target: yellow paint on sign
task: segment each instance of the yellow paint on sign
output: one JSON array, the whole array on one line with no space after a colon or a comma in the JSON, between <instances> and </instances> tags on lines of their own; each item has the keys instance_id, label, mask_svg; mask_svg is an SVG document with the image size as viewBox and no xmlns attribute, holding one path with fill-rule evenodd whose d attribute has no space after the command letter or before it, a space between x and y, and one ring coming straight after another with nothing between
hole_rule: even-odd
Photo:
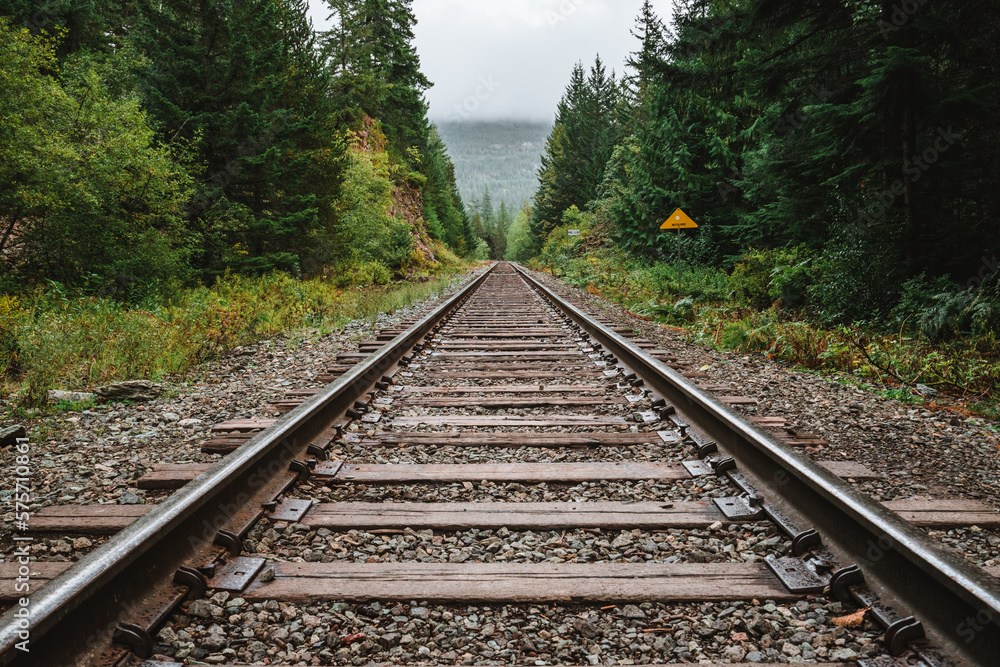
<instances>
[{"instance_id":1,"label":"yellow paint on sign","mask_svg":"<svg viewBox=\"0 0 1000 667\"><path fill-rule=\"evenodd\" d=\"M660 229L680 229L697 228L698 226L692 219L679 208L674 211L672 215L664 221L660 227Z\"/></svg>"}]
</instances>

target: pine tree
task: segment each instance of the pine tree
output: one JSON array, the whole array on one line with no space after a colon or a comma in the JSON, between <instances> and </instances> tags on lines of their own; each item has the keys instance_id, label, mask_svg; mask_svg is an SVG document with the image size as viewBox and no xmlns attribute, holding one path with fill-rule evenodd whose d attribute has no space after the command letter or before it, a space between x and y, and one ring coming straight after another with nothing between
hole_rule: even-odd
<instances>
[{"instance_id":1,"label":"pine tree","mask_svg":"<svg viewBox=\"0 0 1000 667\"><path fill-rule=\"evenodd\" d=\"M581 62L575 66L565 93L558 106L555 125L547 142L539 173L539 189L535 197L532 226L533 232L540 242L556 227L561 224L563 213L572 206L584 209L597 198L605 167L621 137L622 130L619 113L620 90L613 73L609 75L598 55L588 75Z\"/></svg>"},{"instance_id":2,"label":"pine tree","mask_svg":"<svg viewBox=\"0 0 1000 667\"><path fill-rule=\"evenodd\" d=\"M151 63L145 73L146 99L166 141L189 143L198 164L204 165L200 190L189 206L188 225L202 240L198 266L211 273L231 268L258 271L280 268L297 271L308 239L321 226L320 199L335 185L320 173L327 171L335 179L343 149L321 113L326 95L323 71L316 59L304 1L249 0L233 4L211 0L180 0L170 3L140 0L140 19L133 39Z\"/></svg>"},{"instance_id":3,"label":"pine tree","mask_svg":"<svg viewBox=\"0 0 1000 667\"><path fill-rule=\"evenodd\" d=\"M429 125L426 119L427 106L422 95L431 85L420 69L419 57L413 44L416 19L412 10L412 0L328 0L337 26L326 35L325 49L335 69L338 89L347 95L346 103L359 107L368 116L379 120L397 155L403 159L411 147L424 148L429 136Z\"/></svg>"},{"instance_id":4,"label":"pine tree","mask_svg":"<svg viewBox=\"0 0 1000 667\"><path fill-rule=\"evenodd\" d=\"M639 50L630 53L626 60L626 65L632 71L624 77L624 89L629 102L637 113L648 100L650 86L656 79L660 64L665 56L665 49L668 33L667 29L660 17L654 11L650 0L644 0L640 13L636 20L635 25L630 34L639 41Z\"/></svg>"}]
</instances>

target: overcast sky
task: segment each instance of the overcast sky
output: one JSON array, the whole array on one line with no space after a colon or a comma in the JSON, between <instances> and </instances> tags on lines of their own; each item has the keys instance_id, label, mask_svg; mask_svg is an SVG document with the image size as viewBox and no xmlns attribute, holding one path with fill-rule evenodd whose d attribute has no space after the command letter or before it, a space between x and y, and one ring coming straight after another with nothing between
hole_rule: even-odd
<instances>
[{"instance_id":1,"label":"overcast sky","mask_svg":"<svg viewBox=\"0 0 1000 667\"><path fill-rule=\"evenodd\" d=\"M431 119L436 122L449 119L488 120L503 118L552 121L557 103L565 89L574 63L581 60L589 68L598 52L608 68L621 74L627 53L636 49L637 41L629 34L643 0L414 0L413 6L417 19L416 44L424 72L435 85L427 92ZM322 30L328 11L324 0L311 0L315 27ZM669 19L672 0L654 0L653 4L662 19Z\"/></svg>"}]
</instances>

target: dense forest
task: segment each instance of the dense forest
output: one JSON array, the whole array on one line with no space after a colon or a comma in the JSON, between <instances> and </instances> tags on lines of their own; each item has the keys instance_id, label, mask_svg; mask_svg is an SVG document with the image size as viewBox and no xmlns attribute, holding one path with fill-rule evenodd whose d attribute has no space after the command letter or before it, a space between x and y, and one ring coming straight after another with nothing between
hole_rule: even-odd
<instances>
[{"instance_id":1,"label":"dense forest","mask_svg":"<svg viewBox=\"0 0 1000 667\"><path fill-rule=\"evenodd\" d=\"M452 121L438 123L437 127L448 148L455 167L459 191L466 203L482 199L484 191L489 188L493 202L502 202L517 211L533 196L537 186L537 171L540 165L540 154L544 148L546 137L552 129L551 123L506 120L508 121Z\"/></svg>"},{"instance_id":2,"label":"dense forest","mask_svg":"<svg viewBox=\"0 0 1000 667\"><path fill-rule=\"evenodd\" d=\"M673 22L667 26L646 0L633 29L636 47L618 81L601 61L575 67L546 144L527 240L512 257L523 260L565 243L566 223L587 228L581 248L613 245L650 264L673 256L679 242L693 270L709 266L745 280L734 288L748 305L794 308L823 323L920 324L929 338L971 330L995 331L1000 321L996 254L1000 241L1000 87L1000 5L990 0L948 3L811 0L807 2L677 0ZM679 206L700 224L698 230L681 236L660 231L658 223Z\"/></svg>"},{"instance_id":3,"label":"dense forest","mask_svg":"<svg viewBox=\"0 0 1000 667\"><path fill-rule=\"evenodd\" d=\"M318 34L309 22L307 0L187 0L114 3L103 0L66 0L44 4L19 0L0 0L0 67L5 77L0 93L0 266L0 291L13 293L48 284L127 301L148 298L172 286L208 283L225 274L259 275L278 270L296 276L334 275L345 281L380 282L432 267L442 254L471 255L477 246L443 141L428 120L424 92L429 86L413 44L413 0L329 0L334 29Z\"/></svg>"}]
</instances>

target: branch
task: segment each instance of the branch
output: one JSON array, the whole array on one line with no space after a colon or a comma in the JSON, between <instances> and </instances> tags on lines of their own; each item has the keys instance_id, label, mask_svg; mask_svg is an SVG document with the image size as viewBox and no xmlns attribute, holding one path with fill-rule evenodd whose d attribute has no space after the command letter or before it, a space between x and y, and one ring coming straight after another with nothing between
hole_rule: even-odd
<instances>
[{"instance_id":1,"label":"branch","mask_svg":"<svg viewBox=\"0 0 1000 667\"><path fill-rule=\"evenodd\" d=\"M20 216L13 216L9 225L4 233L2 238L0 238L0 256L2 256L4 250L16 224Z\"/></svg>"},{"instance_id":2,"label":"branch","mask_svg":"<svg viewBox=\"0 0 1000 667\"><path fill-rule=\"evenodd\" d=\"M910 387L910 383L905 380L895 371L889 367L885 367L878 364L868 353L865 346L851 336L847 340L855 346L871 366L896 379L904 386L909 387L913 391L912 387Z\"/></svg>"}]
</instances>

